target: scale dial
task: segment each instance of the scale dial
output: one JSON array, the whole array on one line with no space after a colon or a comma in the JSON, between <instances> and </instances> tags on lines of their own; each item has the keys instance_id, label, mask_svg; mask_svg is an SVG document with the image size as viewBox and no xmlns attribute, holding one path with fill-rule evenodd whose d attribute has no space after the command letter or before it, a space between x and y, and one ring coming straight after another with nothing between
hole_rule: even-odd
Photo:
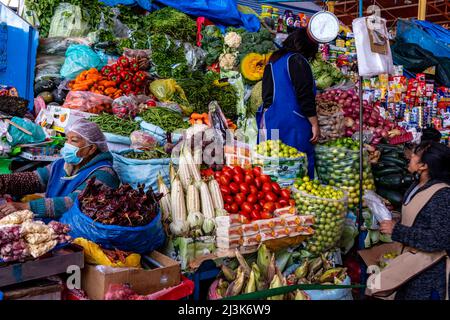
<instances>
[{"instance_id":1,"label":"scale dial","mask_svg":"<svg viewBox=\"0 0 450 320\"><path fill-rule=\"evenodd\" d=\"M321 43L327 43L335 39L339 33L340 27L339 21L337 17L333 13L326 11L320 11L313 15L310 19L308 26L308 33L316 42Z\"/></svg>"}]
</instances>

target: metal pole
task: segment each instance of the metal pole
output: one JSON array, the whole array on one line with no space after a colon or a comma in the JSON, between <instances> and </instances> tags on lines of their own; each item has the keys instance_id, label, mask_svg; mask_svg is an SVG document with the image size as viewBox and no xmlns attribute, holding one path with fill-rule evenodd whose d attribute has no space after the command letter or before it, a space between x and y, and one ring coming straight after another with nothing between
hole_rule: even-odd
<instances>
[{"instance_id":1,"label":"metal pole","mask_svg":"<svg viewBox=\"0 0 450 320\"><path fill-rule=\"evenodd\" d=\"M418 5L418 20L425 20L426 16L426 14L427 0L419 0Z\"/></svg>"}]
</instances>

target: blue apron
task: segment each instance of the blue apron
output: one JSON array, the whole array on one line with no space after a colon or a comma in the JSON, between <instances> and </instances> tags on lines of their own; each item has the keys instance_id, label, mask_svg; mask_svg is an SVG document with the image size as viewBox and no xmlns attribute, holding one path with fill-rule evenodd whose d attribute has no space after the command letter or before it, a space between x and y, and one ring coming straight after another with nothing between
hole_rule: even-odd
<instances>
[{"instance_id":1,"label":"blue apron","mask_svg":"<svg viewBox=\"0 0 450 320\"><path fill-rule=\"evenodd\" d=\"M289 70L289 59L295 53L288 53L274 63L270 63L272 72L273 84L273 101L271 106L265 110L261 105L256 114L256 118L258 126L258 144L261 134L261 129L267 129L266 139L270 141L272 134L271 130L279 129L279 134L278 138L274 136L274 139L279 139L284 143L299 150L300 151L306 153L308 161L308 174L312 180L314 177L314 145L309 141L312 137L312 127L307 117L303 115L295 93L294 87L291 81ZM260 128L263 121L265 128ZM314 84L314 94L317 92Z\"/></svg>"},{"instance_id":2,"label":"blue apron","mask_svg":"<svg viewBox=\"0 0 450 320\"><path fill-rule=\"evenodd\" d=\"M46 198L65 197L74 191L95 171L100 168L105 167L112 167L111 161L106 160L100 161L87 168L81 170L75 175L67 178L64 168L65 161L63 159L59 159L52 164L51 170L46 192Z\"/></svg>"}]
</instances>

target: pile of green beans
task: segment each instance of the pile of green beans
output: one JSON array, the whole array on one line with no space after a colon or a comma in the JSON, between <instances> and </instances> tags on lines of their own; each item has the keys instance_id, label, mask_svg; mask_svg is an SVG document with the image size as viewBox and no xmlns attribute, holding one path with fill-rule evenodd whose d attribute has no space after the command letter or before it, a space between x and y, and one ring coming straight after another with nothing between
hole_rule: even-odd
<instances>
[{"instance_id":1,"label":"pile of green beans","mask_svg":"<svg viewBox=\"0 0 450 320\"><path fill-rule=\"evenodd\" d=\"M127 158L131 159L144 160L157 159L164 158L168 158L170 155L165 152L162 148L156 148L152 150L136 151L131 151L124 154L123 155Z\"/></svg>"},{"instance_id":2,"label":"pile of green beans","mask_svg":"<svg viewBox=\"0 0 450 320\"><path fill-rule=\"evenodd\" d=\"M105 132L115 134L122 136L129 136L134 131L139 130L139 124L131 119L122 119L114 115L103 113L98 116L92 117L89 120L97 124L102 131Z\"/></svg>"},{"instance_id":3,"label":"pile of green beans","mask_svg":"<svg viewBox=\"0 0 450 320\"><path fill-rule=\"evenodd\" d=\"M175 111L170 110L166 108L158 107L148 109L141 114L142 119L147 122L157 126L161 128L165 131L170 133L178 129L184 129L189 127L189 123L183 120L182 115Z\"/></svg>"}]
</instances>

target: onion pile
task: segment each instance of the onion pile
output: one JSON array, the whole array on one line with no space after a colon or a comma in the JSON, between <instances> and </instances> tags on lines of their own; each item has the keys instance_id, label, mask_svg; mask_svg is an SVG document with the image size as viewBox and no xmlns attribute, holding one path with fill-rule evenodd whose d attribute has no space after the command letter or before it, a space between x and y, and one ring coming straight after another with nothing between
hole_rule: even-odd
<instances>
[{"instance_id":1,"label":"onion pile","mask_svg":"<svg viewBox=\"0 0 450 320\"><path fill-rule=\"evenodd\" d=\"M339 104L333 101L324 100L321 98L317 98L317 109L318 121L320 128L321 135L319 141L321 143L336 139L344 136L344 115L342 109Z\"/></svg>"},{"instance_id":2,"label":"onion pile","mask_svg":"<svg viewBox=\"0 0 450 320\"><path fill-rule=\"evenodd\" d=\"M358 132L360 123L359 118L359 98L355 90L351 89L349 90L330 90L318 95L318 99L337 102L342 107L345 118L344 121L345 127L345 137L351 137L356 132ZM363 118L363 130L370 130L373 134L373 138L371 142L372 145L377 145L384 138L392 137L393 132L398 134L399 130L393 130L397 126L389 120L383 118L380 113L378 106L373 104L369 104L365 99L363 102L364 109Z\"/></svg>"}]
</instances>

